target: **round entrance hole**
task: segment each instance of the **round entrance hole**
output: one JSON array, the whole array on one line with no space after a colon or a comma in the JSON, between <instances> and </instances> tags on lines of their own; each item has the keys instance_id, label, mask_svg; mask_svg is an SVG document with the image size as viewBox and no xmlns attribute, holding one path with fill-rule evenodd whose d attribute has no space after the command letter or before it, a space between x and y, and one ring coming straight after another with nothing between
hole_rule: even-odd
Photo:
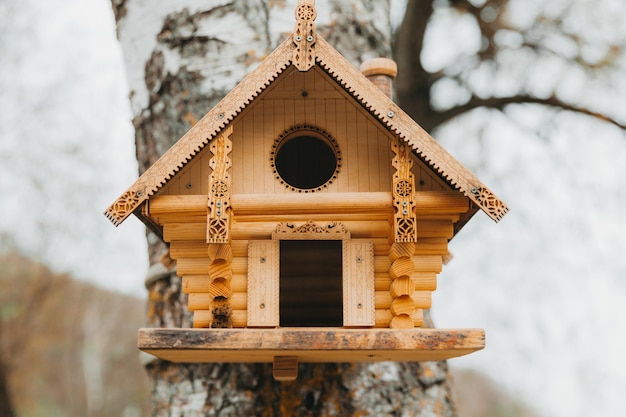
<instances>
[{"instance_id":1,"label":"round entrance hole","mask_svg":"<svg viewBox=\"0 0 626 417\"><path fill-rule=\"evenodd\" d=\"M279 139L275 145L275 151L273 163L278 178L291 188L297 191L312 192L320 190L335 179L339 166L338 150L335 143L317 132L308 130L294 132Z\"/></svg>"}]
</instances>

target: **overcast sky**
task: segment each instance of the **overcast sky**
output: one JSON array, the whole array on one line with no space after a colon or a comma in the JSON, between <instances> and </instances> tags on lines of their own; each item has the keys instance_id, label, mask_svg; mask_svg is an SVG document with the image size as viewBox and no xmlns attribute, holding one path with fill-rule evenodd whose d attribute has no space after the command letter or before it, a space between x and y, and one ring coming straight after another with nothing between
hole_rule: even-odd
<instances>
[{"instance_id":1,"label":"overcast sky","mask_svg":"<svg viewBox=\"0 0 626 417\"><path fill-rule=\"evenodd\" d=\"M478 112L437 131L438 139L509 205L511 211L499 225L479 212L450 246L456 258L443 269L433 301L436 324L441 327L484 327L487 332L487 350L452 362L452 366L474 367L488 374L508 390L534 404L545 416L570 417L597 415L613 417L623 416L623 395L626 390L626 341L623 330L626 325L626 225L623 214L626 203L626 135L614 126L584 117L542 109L510 108L506 114ZM110 6L106 0L69 0L62 2L13 0L0 3L0 156L1 227L3 247L14 246L61 271L68 271L81 279L143 297L147 260L142 224L132 217L116 230L101 212L137 178L127 86ZM604 85L588 86L572 74L563 88L574 97L588 97L626 120L626 88L616 80L611 95ZM441 46L472 42L470 27L465 34L460 21L456 33L443 24L432 30ZM450 58L444 48L431 49L425 59L433 68ZM546 70L536 83L539 87L551 73Z\"/></svg>"}]
</instances>

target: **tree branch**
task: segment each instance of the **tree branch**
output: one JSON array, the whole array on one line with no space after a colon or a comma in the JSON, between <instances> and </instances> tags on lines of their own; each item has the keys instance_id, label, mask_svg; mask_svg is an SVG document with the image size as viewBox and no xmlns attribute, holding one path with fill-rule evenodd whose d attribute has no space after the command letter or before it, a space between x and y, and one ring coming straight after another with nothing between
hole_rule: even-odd
<instances>
[{"instance_id":1,"label":"tree branch","mask_svg":"<svg viewBox=\"0 0 626 417\"><path fill-rule=\"evenodd\" d=\"M481 98L474 95L465 105L456 106L446 111L435 113L435 120L430 123L435 126L442 124L458 116L478 108L493 108L502 110L506 106L512 104L538 104L587 115L612 124L626 131L626 124L620 122L608 116L583 107L578 107L565 102L553 95L547 98L539 98L524 94L520 94L514 96Z\"/></svg>"},{"instance_id":2,"label":"tree branch","mask_svg":"<svg viewBox=\"0 0 626 417\"><path fill-rule=\"evenodd\" d=\"M423 48L424 36L430 18L433 12L433 0L409 0L403 21L396 34L393 51L393 55L398 65L398 75L394 84L398 103L414 120L426 120L430 118L432 111L430 104L431 87L435 76L427 72L424 68L421 61L421 55Z\"/></svg>"}]
</instances>

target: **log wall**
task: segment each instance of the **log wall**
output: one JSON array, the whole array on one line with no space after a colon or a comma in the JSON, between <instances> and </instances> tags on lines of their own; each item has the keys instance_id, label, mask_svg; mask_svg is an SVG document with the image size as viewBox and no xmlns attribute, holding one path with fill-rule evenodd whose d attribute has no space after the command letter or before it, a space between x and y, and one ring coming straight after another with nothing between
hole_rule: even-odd
<instances>
[{"instance_id":1,"label":"log wall","mask_svg":"<svg viewBox=\"0 0 626 417\"><path fill-rule=\"evenodd\" d=\"M422 326L422 310L431 306L431 292L437 288L437 274L441 271L443 260L448 254L447 242L453 236L453 224L468 207L468 200L459 194L444 192L425 192L416 194L416 200L421 203L418 207L418 241L402 248L410 250L408 254L394 253L391 241L391 223L392 210L385 204L392 199L390 193L371 193L352 199L350 194L319 194L306 196L307 204L302 206L301 195L284 195L274 200L256 195L232 195L233 218L230 243L227 256L214 254L219 247L206 244L206 196L155 196L150 202L150 215L163 226L164 238L170 245L170 256L177 261L177 274L183 278L183 292L189 294L189 307L194 313L194 327L209 327L215 325L212 301L216 295L229 299L230 326L245 327L247 323L248 277L248 240L270 240L278 222L288 219L299 225L311 219L317 222L342 222L350 233L351 239L365 239L373 241L375 286L375 327L389 327L394 317L402 316L406 327L407 317L414 326ZM229 271L219 269L226 264L219 259L227 260Z\"/></svg>"}]
</instances>

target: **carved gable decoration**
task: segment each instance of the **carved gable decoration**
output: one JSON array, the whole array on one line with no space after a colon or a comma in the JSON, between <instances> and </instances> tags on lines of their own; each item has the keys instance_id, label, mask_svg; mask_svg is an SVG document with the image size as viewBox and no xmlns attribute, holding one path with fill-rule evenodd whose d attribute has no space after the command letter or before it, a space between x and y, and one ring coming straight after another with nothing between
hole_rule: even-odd
<instances>
[{"instance_id":1,"label":"carved gable decoration","mask_svg":"<svg viewBox=\"0 0 626 417\"><path fill-rule=\"evenodd\" d=\"M148 225L154 227L151 221L144 216L139 208L156 193L211 142L215 140L223 131L287 69L293 66L300 71L308 71L317 66L333 79L346 96L367 110L383 127L396 136L397 140L420 160L437 176L452 188L461 192L473 202L473 210L466 220L479 208L497 222L508 212L508 207L492 192L454 158L396 104L341 55L316 32L314 21L316 14L313 0L299 0L294 33L279 46L256 68L247 76L221 101L200 120L106 210L105 214L113 224L120 225L132 212ZM395 219L406 238L414 233L410 218L400 215ZM394 178L399 188L406 184L407 178ZM397 175L407 175L400 170Z\"/></svg>"}]
</instances>

